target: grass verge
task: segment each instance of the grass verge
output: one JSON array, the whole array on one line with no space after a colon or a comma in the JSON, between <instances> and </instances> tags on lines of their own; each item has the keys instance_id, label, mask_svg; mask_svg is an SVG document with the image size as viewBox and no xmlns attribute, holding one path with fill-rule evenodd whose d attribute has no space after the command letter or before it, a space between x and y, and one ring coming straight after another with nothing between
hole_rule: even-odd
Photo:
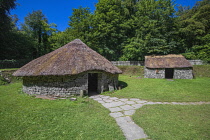
<instances>
[{"instance_id":1,"label":"grass verge","mask_svg":"<svg viewBox=\"0 0 210 140\"><path fill-rule=\"evenodd\" d=\"M210 138L210 110L210 105L188 105L184 106L178 105L147 105L136 111L137 112L133 115L133 119L135 122L137 124L143 128L150 139L169 140L184 140L182 139L191 140L189 139L198 140L209 140Z\"/></svg>"},{"instance_id":2,"label":"grass verge","mask_svg":"<svg viewBox=\"0 0 210 140\"><path fill-rule=\"evenodd\" d=\"M22 84L20 83L15 83L4 86L0 86L0 139L66 139L79 140L86 139L84 140L103 139L125 139L121 131L117 125L114 119L109 116L109 111L102 106L91 99L88 98L86 99L79 98L78 101L60 100L48 100L38 99L21 93Z\"/></svg>"},{"instance_id":3,"label":"grass verge","mask_svg":"<svg viewBox=\"0 0 210 140\"><path fill-rule=\"evenodd\" d=\"M121 69L124 75L134 75L143 77L144 71L144 66L116 66L120 69Z\"/></svg>"},{"instance_id":4,"label":"grass verge","mask_svg":"<svg viewBox=\"0 0 210 140\"><path fill-rule=\"evenodd\" d=\"M197 77L209 77L210 79L210 65L194 65L193 68L193 72L196 78Z\"/></svg>"},{"instance_id":5,"label":"grass verge","mask_svg":"<svg viewBox=\"0 0 210 140\"><path fill-rule=\"evenodd\" d=\"M120 75L119 78L119 85L123 86L122 90L115 91L113 94L105 94L108 95L123 98L139 98L147 100L156 101L171 101L182 102L186 101L188 102L193 101L191 102L202 101L210 101L210 78L204 78L190 79L192 80L186 79L174 79L173 81L164 79L153 79L139 78L135 76Z\"/></svg>"}]
</instances>

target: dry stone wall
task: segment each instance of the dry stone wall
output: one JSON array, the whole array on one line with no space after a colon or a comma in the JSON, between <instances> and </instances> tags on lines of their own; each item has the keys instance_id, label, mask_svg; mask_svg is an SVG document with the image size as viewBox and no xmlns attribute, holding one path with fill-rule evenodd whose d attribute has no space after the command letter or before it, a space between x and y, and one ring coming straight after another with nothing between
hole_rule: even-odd
<instances>
[{"instance_id":1,"label":"dry stone wall","mask_svg":"<svg viewBox=\"0 0 210 140\"><path fill-rule=\"evenodd\" d=\"M98 81L99 83L98 92L101 93L105 91L110 91L117 90L118 84L118 74L102 73L101 72L100 79Z\"/></svg>"},{"instance_id":2,"label":"dry stone wall","mask_svg":"<svg viewBox=\"0 0 210 140\"><path fill-rule=\"evenodd\" d=\"M78 74L80 75L70 76L45 76L23 77L23 91L26 93L30 94L43 95L58 96L63 97L67 97L73 95L78 95L80 94L80 90L83 90L87 92L88 86L87 81L88 75L86 74Z\"/></svg>"},{"instance_id":3,"label":"dry stone wall","mask_svg":"<svg viewBox=\"0 0 210 140\"><path fill-rule=\"evenodd\" d=\"M204 65L204 62L201 60L188 60L191 64L192 65Z\"/></svg>"},{"instance_id":4,"label":"dry stone wall","mask_svg":"<svg viewBox=\"0 0 210 140\"><path fill-rule=\"evenodd\" d=\"M175 67L174 72L173 78L176 79L193 79L193 72L192 68L176 68ZM145 68L144 71L144 77L147 78L151 78L164 79L165 77L165 69L155 69Z\"/></svg>"},{"instance_id":5,"label":"dry stone wall","mask_svg":"<svg viewBox=\"0 0 210 140\"><path fill-rule=\"evenodd\" d=\"M116 66L134 66L132 65L137 66L144 66L144 61L111 61L113 65L114 64Z\"/></svg>"},{"instance_id":6,"label":"dry stone wall","mask_svg":"<svg viewBox=\"0 0 210 140\"><path fill-rule=\"evenodd\" d=\"M188 68L176 69L178 68L174 69L174 79L193 79L193 73L192 75L193 71L192 73L193 70L190 68Z\"/></svg>"},{"instance_id":7,"label":"dry stone wall","mask_svg":"<svg viewBox=\"0 0 210 140\"><path fill-rule=\"evenodd\" d=\"M165 69L156 69L144 68L144 77L147 78L151 78L164 79L165 77Z\"/></svg>"},{"instance_id":8,"label":"dry stone wall","mask_svg":"<svg viewBox=\"0 0 210 140\"><path fill-rule=\"evenodd\" d=\"M67 76L37 76L23 77L23 92L30 94L43 95L54 96L65 97L69 97L73 95L79 95L81 90L86 94L88 93L88 73L98 73L98 93L104 92L104 91L117 89L118 79L118 74L113 74L101 72L94 71L91 71L83 73L77 75Z\"/></svg>"},{"instance_id":9,"label":"dry stone wall","mask_svg":"<svg viewBox=\"0 0 210 140\"><path fill-rule=\"evenodd\" d=\"M113 65L114 64L116 66L134 66L132 65L139 66L145 66L144 61L111 61ZM204 65L204 62L201 60L187 60L193 65Z\"/></svg>"}]
</instances>

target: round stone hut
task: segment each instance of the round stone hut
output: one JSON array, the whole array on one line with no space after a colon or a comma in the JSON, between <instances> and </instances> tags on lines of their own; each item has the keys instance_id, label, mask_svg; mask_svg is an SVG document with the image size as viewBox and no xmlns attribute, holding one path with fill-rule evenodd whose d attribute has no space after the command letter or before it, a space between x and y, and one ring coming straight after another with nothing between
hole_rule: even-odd
<instances>
[{"instance_id":1,"label":"round stone hut","mask_svg":"<svg viewBox=\"0 0 210 140\"><path fill-rule=\"evenodd\" d=\"M169 54L170 55L154 56L145 56L145 60L144 77L147 78L155 78L164 79L162 78L171 79L191 79L193 78L193 74L192 72L193 68L189 61L185 59L185 57L181 55Z\"/></svg>"},{"instance_id":2,"label":"round stone hut","mask_svg":"<svg viewBox=\"0 0 210 140\"><path fill-rule=\"evenodd\" d=\"M23 91L28 94L47 95L53 96L68 97L72 95L77 95L82 92L88 94L93 93L101 93L105 91L111 91L117 89L118 83L118 75L123 72L115 66L109 61L105 58L90 48L80 40L77 39L73 41L54 51L38 58L30 62L19 69L13 73L13 76L19 76L23 77Z\"/></svg>"}]
</instances>

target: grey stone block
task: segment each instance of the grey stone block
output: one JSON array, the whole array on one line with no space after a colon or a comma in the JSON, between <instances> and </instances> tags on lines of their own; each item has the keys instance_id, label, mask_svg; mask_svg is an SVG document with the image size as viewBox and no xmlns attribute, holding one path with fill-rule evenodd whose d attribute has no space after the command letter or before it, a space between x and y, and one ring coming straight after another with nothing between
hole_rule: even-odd
<instances>
[{"instance_id":1,"label":"grey stone block","mask_svg":"<svg viewBox=\"0 0 210 140\"><path fill-rule=\"evenodd\" d=\"M135 113L135 110L127 110L129 111L124 111L124 114L127 115L131 116L132 115Z\"/></svg>"},{"instance_id":2,"label":"grey stone block","mask_svg":"<svg viewBox=\"0 0 210 140\"><path fill-rule=\"evenodd\" d=\"M103 99L104 102L109 103L113 102L113 100L105 99Z\"/></svg>"},{"instance_id":3,"label":"grey stone block","mask_svg":"<svg viewBox=\"0 0 210 140\"><path fill-rule=\"evenodd\" d=\"M144 132L142 128L135 124L130 117L118 117L120 118L116 118L116 121L118 125L119 125L123 132L127 140L135 140L143 138L147 138L147 136Z\"/></svg>"},{"instance_id":4,"label":"grey stone block","mask_svg":"<svg viewBox=\"0 0 210 140\"><path fill-rule=\"evenodd\" d=\"M102 104L104 107L109 108L120 106L124 105L125 103L119 101L117 102L106 103Z\"/></svg>"},{"instance_id":5,"label":"grey stone block","mask_svg":"<svg viewBox=\"0 0 210 140\"><path fill-rule=\"evenodd\" d=\"M78 99L76 98L70 98L71 101L76 101Z\"/></svg>"},{"instance_id":6,"label":"grey stone block","mask_svg":"<svg viewBox=\"0 0 210 140\"><path fill-rule=\"evenodd\" d=\"M110 97L109 99L113 100L117 100L119 98L115 97Z\"/></svg>"},{"instance_id":7,"label":"grey stone block","mask_svg":"<svg viewBox=\"0 0 210 140\"><path fill-rule=\"evenodd\" d=\"M136 109L140 108L144 105L142 104L135 104L131 106L134 107Z\"/></svg>"},{"instance_id":8,"label":"grey stone block","mask_svg":"<svg viewBox=\"0 0 210 140\"><path fill-rule=\"evenodd\" d=\"M141 99L134 98L129 99L132 101L139 101Z\"/></svg>"},{"instance_id":9,"label":"grey stone block","mask_svg":"<svg viewBox=\"0 0 210 140\"><path fill-rule=\"evenodd\" d=\"M110 117L111 116L114 118L119 118L117 117L125 116L120 112L116 112L114 113L110 113Z\"/></svg>"},{"instance_id":10,"label":"grey stone block","mask_svg":"<svg viewBox=\"0 0 210 140\"><path fill-rule=\"evenodd\" d=\"M122 109L118 107L114 107L116 108L110 108L108 109L112 112L117 112L122 111Z\"/></svg>"},{"instance_id":11,"label":"grey stone block","mask_svg":"<svg viewBox=\"0 0 210 140\"><path fill-rule=\"evenodd\" d=\"M143 104L147 102L148 101L139 100L141 101L135 101L139 104Z\"/></svg>"},{"instance_id":12,"label":"grey stone block","mask_svg":"<svg viewBox=\"0 0 210 140\"><path fill-rule=\"evenodd\" d=\"M135 104L135 102L133 101L125 101L126 104Z\"/></svg>"},{"instance_id":13,"label":"grey stone block","mask_svg":"<svg viewBox=\"0 0 210 140\"><path fill-rule=\"evenodd\" d=\"M127 99L126 99L123 98L118 100L122 101L128 101L128 99Z\"/></svg>"},{"instance_id":14,"label":"grey stone block","mask_svg":"<svg viewBox=\"0 0 210 140\"><path fill-rule=\"evenodd\" d=\"M123 105L125 106L120 106L120 108L122 108L124 110L131 110L135 109L135 108L129 105Z\"/></svg>"}]
</instances>

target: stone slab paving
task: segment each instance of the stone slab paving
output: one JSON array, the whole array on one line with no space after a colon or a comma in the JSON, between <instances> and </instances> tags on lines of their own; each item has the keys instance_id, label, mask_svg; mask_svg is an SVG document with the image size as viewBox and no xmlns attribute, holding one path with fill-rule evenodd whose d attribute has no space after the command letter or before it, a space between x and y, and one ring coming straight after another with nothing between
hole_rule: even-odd
<instances>
[{"instance_id":1,"label":"stone slab paving","mask_svg":"<svg viewBox=\"0 0 210 140\"><path fill-rule=\"evenodd\" d=\"M147 138L147 135L145 134L143 129L136 124L134 122L131 117L135 112L137 108L138 109L140 108L144 105L164 104L179 105L193 105L210 104L210 102L154 102L142 100L136 98L126 99L124 98L120 99L116 97L113 97L101 95L95 95L90 97L91 98L96 101L102 104L105 108L109 109L111 113L109 115L115 119L117 123L120 127L124 134L127 140L134 140L143 138Z\"/></svg>"}]
</instances>

